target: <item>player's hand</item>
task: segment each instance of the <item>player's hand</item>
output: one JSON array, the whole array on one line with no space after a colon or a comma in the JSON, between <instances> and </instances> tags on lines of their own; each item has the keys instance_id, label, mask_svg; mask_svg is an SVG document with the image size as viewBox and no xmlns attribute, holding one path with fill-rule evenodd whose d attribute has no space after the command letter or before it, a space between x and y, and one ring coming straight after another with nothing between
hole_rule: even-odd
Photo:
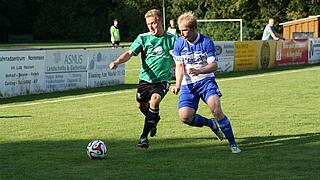
<instances>
[{"instance_id":1,"label":"player's hand","mask_svg":"<svg viewBox=\"0 0 320 180\"><path fill-rule=\"evenodd\" d=\"M117 69L117 64L113 62L109 64L109 67L112 71L113 70Z\"/></svg>"},{"instance_id":2,"label":"player's hand","mask_svg":"<svg viewBox=\"0 0 320 180\"><path fill-rule=\"evenodd\" d=\"M176 86L171 88L171 92L176 95L179 93L180 89L181 88Z\"/></svg>"},{"instance_id":3,"label":"player's hand","mask_svg":"<svg viewBox=\"0 0 320 180\"><path fill-rule=\"evenodd\" d=\"M200 70L199 69L191 68L189 70L189 75L194 76L198 76L196 75L200 74Z\"/></svg>"}]
</instances>

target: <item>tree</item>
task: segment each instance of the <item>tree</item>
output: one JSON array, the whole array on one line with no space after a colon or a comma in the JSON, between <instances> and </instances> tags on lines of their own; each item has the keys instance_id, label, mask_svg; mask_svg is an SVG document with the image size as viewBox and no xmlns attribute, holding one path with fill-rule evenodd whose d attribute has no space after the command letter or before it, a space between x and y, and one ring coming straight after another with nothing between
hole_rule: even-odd
<instances>
[{"instance_id":1,"label":"tree","mask_svg":"<svg viewBox=\"0 0 320 180\"><path fill-rule=\"evenodd\" d=\"M88 41L105 41L110 39L109 28L112 24L112 20L115 18L119 19L119 23L122 41L133 41L138 34L148 30L145 23L144 15L147 10L154 8L162 10L162 0L94 0L53 0L0 0L0 41L7 41L8 34L33 34L36 40ZM279 22L283 22L320 14L320 0L271 0L267 1L263 0L175 0L173 1L165 0L166 19L177 19L179 15L187 11L192 11L198 19L222 19L239 18L243 19L244 25L244 30L243 39L248 40L261 39L262 34L269 17L273 17ZM238 38L238 25L229 23L225 25L212 25L199 30L211 36L216 39L228 40L223 37ZM275 27L278 32L281 32L281 27L277 25Z\"/></svg>"}]
</instances>

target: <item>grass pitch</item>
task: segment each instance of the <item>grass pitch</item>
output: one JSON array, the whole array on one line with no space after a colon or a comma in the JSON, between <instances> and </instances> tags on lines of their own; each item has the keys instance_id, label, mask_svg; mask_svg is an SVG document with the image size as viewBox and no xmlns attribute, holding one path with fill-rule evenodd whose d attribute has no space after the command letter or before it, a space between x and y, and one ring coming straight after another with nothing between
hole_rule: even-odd
<instances>
[{"instance_id":1,"label":"grass pitch","mask_svg":"<svg viewBox=\"0 0 320 180\"><path fill-rule=\"evenodd\" d=\"M177 96L169 93L161 104L161 120L159 124L157 137L150 138L150 148L147 150L136 147L137 140L142 130L143 122L143 117L135 106L135 97L138 69L140 61L137 57L126 63L126 84L117 86L59 92L50 94L32 95L5 99L0 99L0 179L320 179L320 157L320 113L319 109L320 101L320 65L294 67L269 70L225 74L217 76L218 83L223 94L222 105L232 124L237 141L243 152L239 154L232 154L227 147L227 141L218 142L209 128L196 128L185 125L179 121L177 111ZM108 158L104 160L89 160L86 154L86 146L92 139L101 139L108 145ZM210 110L201 102L198 112L211 118Z\"/></svg>"}]
</instances>

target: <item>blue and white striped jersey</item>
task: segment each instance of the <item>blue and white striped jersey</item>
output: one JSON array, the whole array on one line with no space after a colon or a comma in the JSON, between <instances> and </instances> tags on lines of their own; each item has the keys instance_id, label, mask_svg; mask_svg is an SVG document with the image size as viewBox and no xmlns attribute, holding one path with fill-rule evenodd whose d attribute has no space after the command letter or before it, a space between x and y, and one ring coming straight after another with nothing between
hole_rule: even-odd
<instances>
[{"instance_id":1,"label":"blue and white striped jersey","mask_svg":"<svg viewBox=\"0 0 320 180\"><path fill-rule=\"evenodd\" d=\"M178 38L175 43L173 52L175 63L180 64L184 64L185 69L185 73L182 81L182 85L189 84L193 83L208 77L214 77L214 73L202 74L196 75L198 76L193 76L189 75L189 69L192 68L198 69L204 67L210 63L218 61L217 56L216 58L215 52L216 48L212 40L208 37L202 34L198 33L196 40L194 42L190 42L185 39L181 37Z\"/></svg>"}]
</instances>

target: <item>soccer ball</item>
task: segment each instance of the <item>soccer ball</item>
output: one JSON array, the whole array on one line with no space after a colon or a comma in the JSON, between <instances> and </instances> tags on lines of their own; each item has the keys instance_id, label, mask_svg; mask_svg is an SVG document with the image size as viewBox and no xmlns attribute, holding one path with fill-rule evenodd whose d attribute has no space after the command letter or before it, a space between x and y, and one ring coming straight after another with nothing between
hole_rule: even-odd
<instances>
[{"instance_id":1,"label":"soccer ball","mask_svg":"<svg viewBox=\"0 0 320 180\"><path fill-rule=\"evenodd\" d=\"M93 140L95 141L91 141L87 146L87 153L90 159L105 159L106 157L107 152L107 148L104 142L100 140Z\"/></svg>"}]
</instances>

